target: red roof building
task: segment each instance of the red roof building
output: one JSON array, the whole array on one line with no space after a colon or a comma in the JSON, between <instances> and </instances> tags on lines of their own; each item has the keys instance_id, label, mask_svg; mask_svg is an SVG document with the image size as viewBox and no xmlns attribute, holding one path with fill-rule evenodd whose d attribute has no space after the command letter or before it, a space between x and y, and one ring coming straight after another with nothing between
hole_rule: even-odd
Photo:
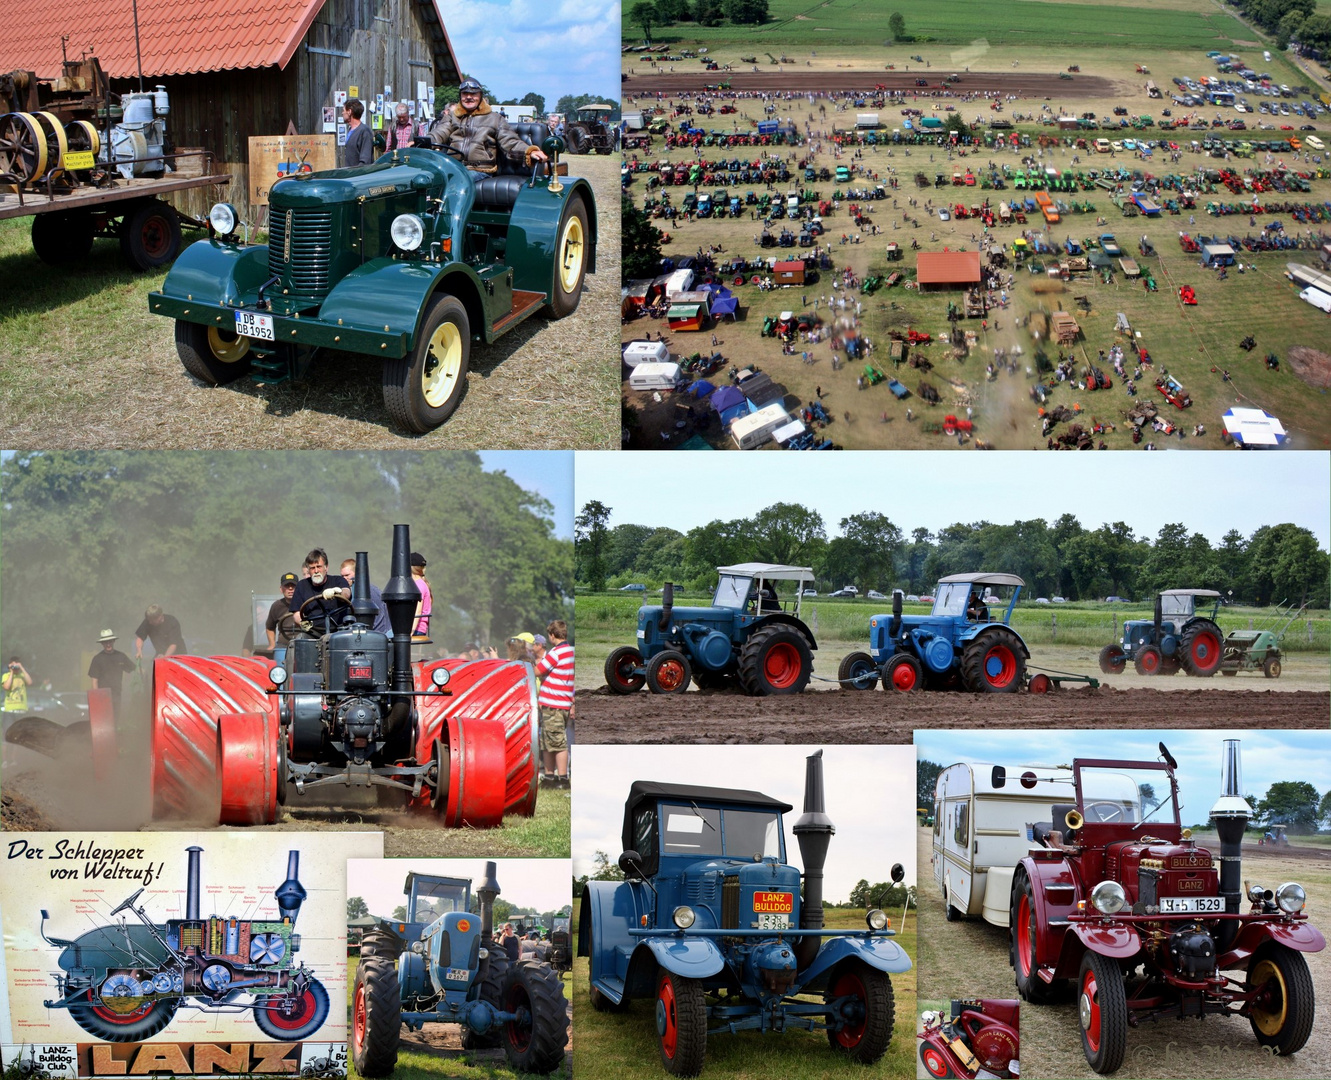
<instances>
[{"instance_id":1,"label":"red roof building","mask_svg":"<svg viewBox=\"0 0 1331 1080\"><path fill-rule=\"evenodd\" d=\"M921 289L953 289L974 287L980 283L980 252L948 252L921 252L917 259L917 280Z\"/></svg>"}]
</instances>

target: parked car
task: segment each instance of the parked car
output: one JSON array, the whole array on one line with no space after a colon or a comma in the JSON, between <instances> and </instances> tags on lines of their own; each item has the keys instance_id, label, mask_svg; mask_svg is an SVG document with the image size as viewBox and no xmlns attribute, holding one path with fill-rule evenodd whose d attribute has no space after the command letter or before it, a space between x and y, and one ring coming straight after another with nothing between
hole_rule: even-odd
<instances>
[{"instance_id":1,"label":"parked car","mask_svg":"<svg viewBox=\"0 0 1331 1080\"><path fill-rule=\"evenodd\" d=\"M1131 603L1130 599L1115 595L1105 597L1105 603Z\"/></svg>"},{"instance_id":2,"label":"parked car","mask_svg":"<svg viewBox=\"0 0 1331 1080\"><path fill-rule=\"evenodd\" d=\"M875 590L869 590L866 595L868 599L884 600L889 598L881 593Z\"/></svg>"},{"instance_id":3,"label":"parked car","mask_svg":"<svg viewBox=\"0 0 1331 1080\"><path fill-rule=\"evenodd\" d=\"M819 595L816 589L805 588L807 589L802 590L801 595L807 597L815 597Z\"/></svg>"},{"instance_id":4,"label":"parked car","mask_svg":"<svg viewBox=\"0 0 1331 1080\"><path fill-rule=\"evenodd\" d=\"M920 597L915 594L910 594L905 597L906 602L920 602Z\"/></svg>"},{"instance_id":5,"label":"parked car","mask_svg":"<svg viewBox=\"0 0 1331 1080\"><path fill-rule=\"evenodd\" d=\"M630 583L621 587L619 591L645 592L646 588L645 584L637 583Z\"/></svg>"},{"instance_id":6,"label":"parked car","mask_svg":"<svg viewBox=\"0 0 1331 1080\"><path fill-rule=\"evenodd\" d=\"M1050 604L1050 599L1043 597L1038 597L1034 599L1034 603L1039 604L1046 605Z\"/></svg>"},{"instance_id":7,"label":"parked car","mask_svg":"<svg viewBox=\"0 0 1331 1080\"><path fill-rule=\"evenodd\" d=\"M1052 602L1057 604L1066 603L1066 598L1059 596L1055 596L1052 598Z\"/></svg>"}]
</instances>

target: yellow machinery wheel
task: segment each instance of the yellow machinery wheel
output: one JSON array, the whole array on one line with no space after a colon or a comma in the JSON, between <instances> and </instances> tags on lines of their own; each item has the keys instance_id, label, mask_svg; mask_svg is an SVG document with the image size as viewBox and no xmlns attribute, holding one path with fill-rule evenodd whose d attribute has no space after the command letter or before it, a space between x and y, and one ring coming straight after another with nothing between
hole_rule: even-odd
<instances>
[{"instance_id":1,"label":"yellow machinery wheel","mask_svg":"<svg viewBox=\"0 0 1331 1080\"><path fill-rule=\"evenodd\" d=\"M20 183L31 183L37 181L45 174L48 163L47 140L39 122L31 113L16 112L0 117L0 173L7 173L17 178Z\"/></svg>"}]
</instances>

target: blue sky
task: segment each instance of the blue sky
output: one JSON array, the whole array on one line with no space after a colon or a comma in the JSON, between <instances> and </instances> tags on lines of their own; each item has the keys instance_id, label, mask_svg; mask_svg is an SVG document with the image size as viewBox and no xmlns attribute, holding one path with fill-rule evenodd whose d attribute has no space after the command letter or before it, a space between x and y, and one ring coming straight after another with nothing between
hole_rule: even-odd
<instances>
[{"instance_id":1,"label":"blue sky","mask_svg":"<svg viewBox=\"0 0 1331 1080\"><path fill-rule=\"evenodd\" d=\"M390 916L395 908L407 902L402 887L409 871L471 879L473 895L484 874L484 858L460 859L389 859L383 860L351 859L347 861L347 895L364 897L372 915ZM497 859L496 875L501 897L518 906L538 908L541 912L558 910L571 903L571 885L570 862L565 859Z\"/></svg>"},{"instance_id":2,"label":"blue sky","mask_svg":"<svg viewBox=\"0 0 1331 1080\"><path fill-rule=\"evenodd\" d=\"M461 69L481 80L499 99L520 98L531 91L545 95L547 109L553 109L560 95L588 93L619 99L620 2L613 0L440 0L445 26Z\"/></svg>"},{"instance_id":3,"label":"blue sky","mask_svg":"<svg viewBox=\"0 0 1331 1080\"><path fill-rule=\"evenodd\" d=\"M1331 784L1331 731L1149 730L1042 730L1037 731L968 729L964 731L917 730L914 735L918 758L945 765L962 762L1002 764L1009 768L1021 765L1070 765L1074 757L1097 757L1158 761L1158 743L1162 741L1179 764L1178 775L1184 824L1203 823L1220 793L1222 742L1228 738L1240 739L1244 792L1262 798L1271 784L1283 780L1307 781L1323 795Z\"/></svg>"},{"instance_id":4,"label":"blue sky","mask_svg":"<svg viewBox=\"0 0 1331 1080\"><path fill-rule=\"evenodd\" d=\"M747 517L778 501L798 502L820 511L830 536L837 535L839 519L863 511L882 512L907 535L917 526L935 530L955 523L986 520L1000 524L1040 517L1051 522L1067 511L1075 514L1086 529L1108 522L1126 521L1138 536L1154 537L1163 525L1181 521L1216 544L1231 527L1248 537L1259 525L1291 522L1310 529L1323 549L1331 545L1331 456L1323 452L1163 452L1154 454L994 452L990 453L879 451L809 454L765 452L723 454L723 468L712 454L671 454L667 465L645 471L626 462L622 452L579 452L575 480L578 507L595 498L612 508L611 525L630 523L687 530L712 520Z\"/></svg>"}]
</instances>

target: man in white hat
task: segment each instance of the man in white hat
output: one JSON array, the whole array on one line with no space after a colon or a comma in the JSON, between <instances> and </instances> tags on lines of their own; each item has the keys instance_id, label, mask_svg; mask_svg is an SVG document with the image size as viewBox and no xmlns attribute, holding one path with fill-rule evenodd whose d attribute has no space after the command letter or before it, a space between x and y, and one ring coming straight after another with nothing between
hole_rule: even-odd
<instances>
[{"instance_id":1,"label":"man in white hat","mask_svg":"<svg viewBox=\"0 0 1331 1080\"><path fill-rule=\"evenodd\" d=\"M110 691L113 705L113 711L118 720L122 686L123 674L135 672L135 666L128 656L115 648L116 634L109 628L103 630L98 639L102 646L102 651L93 656L87 674L92 681L93 689L106 689Z\"/></svg>"}]
</instances>

